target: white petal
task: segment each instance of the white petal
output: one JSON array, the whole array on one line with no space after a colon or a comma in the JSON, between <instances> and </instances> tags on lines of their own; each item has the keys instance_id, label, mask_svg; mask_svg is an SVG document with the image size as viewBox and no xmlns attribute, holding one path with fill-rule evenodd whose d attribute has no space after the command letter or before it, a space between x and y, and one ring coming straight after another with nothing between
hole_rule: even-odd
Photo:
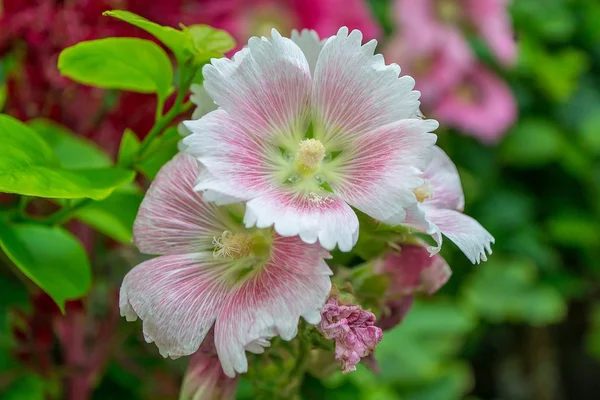
<instances>
[{"instance_id":1,"label":"white petal","mask_svg":"<svg viewBox=\"0 0 600 400\"><path fill-rule=\"evenodd\" d=\"M487 260L487 254L492 254L491 245L495 241L492 235L474 219L457 211L431 208L426 211L429 219L438 226L442 233L455 243L469 259L473 263L479 263Z\"/></svg>"},{"instance_id":2,"label":"white petal","mask_svg":"<svg viewBox=\"0 0 600 400\"><path fill-rule=\"evenodd\" d=\"M300 33L294 29L291 34L291 40L298 45L304 54L308 62L310 68L311 74L313 73L320 53L326 40L320 40L317 32L313 30L303 29Z\"/></svg>"},{"instance_id":3,"label":"white petal","mask_svg":"<svg viewBox=\"0 0 600 400\"><path fill-rule=\"evenodd\" d=\"M368 132L390 123L413 116L419 107L419 92L412 90L415 83L411 77L406 76L399 78L400 68L395 64L386 66L381 55L372 55L377 42L373 41L361 46L362 34L356 30L349 34L347 28L341 28L336 36L329 38L323 47L316 64L313 80L312 106L315 137L329 143L337 143Z\"/></svg>"}]
</instances>

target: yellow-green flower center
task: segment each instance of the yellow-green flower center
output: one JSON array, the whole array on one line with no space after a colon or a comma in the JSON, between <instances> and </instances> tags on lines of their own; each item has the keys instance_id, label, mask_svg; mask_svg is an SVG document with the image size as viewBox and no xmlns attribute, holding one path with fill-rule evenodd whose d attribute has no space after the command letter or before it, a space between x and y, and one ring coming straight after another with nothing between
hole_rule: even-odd
<instances>
[{"instance_id":1,"label":"yellow-green flower center","mask_svg":"<svg viewBox=\"0 0 600 400\"><path fill-rule=\"evenodd\" d=\"M303 140L299 144L299 149L296 156L296 169L298 174L302 175L316 171L320 166L326 154L326 150L323 144L318 140L312 138Z\"/></svg>"},{"instance_id":2,"label":"yellow-green flower center","mask_svg":"<svg viewBox=\"0 0 600 400\"><path fill-rule=\"evenodd\" d=\"M225 230L219 238L215 237L213 241L214 248L213 253L214 258L221 258L231 260L235 260L247 257L251 254L253 246L253 236L245 233L232 233Z\"/></svg>"}]
</instances>

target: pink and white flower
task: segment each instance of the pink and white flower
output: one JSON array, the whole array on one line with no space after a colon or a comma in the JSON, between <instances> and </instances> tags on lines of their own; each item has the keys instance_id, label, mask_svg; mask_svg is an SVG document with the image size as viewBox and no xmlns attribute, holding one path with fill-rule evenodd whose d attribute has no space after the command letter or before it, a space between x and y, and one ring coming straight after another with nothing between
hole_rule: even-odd
<instances>
[{"instance_id":1,"label":"pink and white flower","mask_svg":"<svg viewBox=\"0 0 600 400\"><path fill-rule=\"evenodd\" d=\"M337 34L321 43L315 32L305 31L288 39L273 30L271 39L252 37L247 46L231 59L215 59L203 69L205 89L220 108L195 121L184 122L193 133L184 139L186 150L206 166L207 174L194 188L205 193L205 199L222 203L246 201L245 225L263 228L272 226L280 236L298 236L307 243L318 242L329 251L337 245L341 251L350 251L358 238L358 220L351 206L381 221L397 224L403 221L407 209L416 207L415 189L424 184L420 174L427 164L436 136L430 133L438 127L437 121L414 118L419 106L419 92L413 90L414 80L408 76L399 77L400 69L396 64L385 65L382 55L374 55L376 40L361 45L362 33L341 28Z\"/></svg>"},{"instance_id":2,"label":"pink and white flower","mask_svg":"<svg viewBox=\"0 0 600 400\"><path fill-rule=\"evenodd\" d=\"M510 87L498 77L482 66L476 65L468 71L457 85L439 96L436 105L431 109L434 115L449 126L453 126L475 137L485 144L494 144L501 140L504 135L517 118L517 105Z\"/></svg>"},{"instance_id":3,"label":"pink and white flower","mask_svg":"<svg viewBox=\"0 0 600 400\"><path fill-rule=\"evenodd\" d=\"M341 365L343 374L356 370L356 365L360 362L362 358L369 356L374 350L376 346L382 339L382 331L380 327L375 326L375 315L369 311L362 310L358 305L341 303L337 297L332 297L328 299L322 311L322 318L318 328L322 333L325 338L335 340L335 360L339 361Z\"/></svg>"},{"instance_id":4,"label":"pink and white flower","mask_svg":"<svg viewBox=\"0 0 600 400\"><path fill-rule=\"evenodd\" d=\"M516 58L517 52L510 19L507 8L507 0L397 0L396 6L398 22L400 23L401 34L407 42L411 43L414 48L425 48L430 49L440 44L448 43L454 47L454 52L461 52L464 57L473 59L469 45L463 35L466 28L474 28L488 44L498 59L505 65L513 64Z\"/></svg>"},{"instance_id":5,"label":"pink and white flower","mask_svg":"<svg viewBox=\"0 0 600 400\"><path fill-rule=\"evenodd\" d=\"M391 329L402 321L413 305L415 294L420 293L433 294L447 282L452 272L445 260L438 254L431 256L428 250L423 245L415 244L403 244L399 251L386 254L374 264L373 269L374 274L384 274L390 276L390 282L385 297L385 308L382 317L378 320L377 325L385 330Z\"/></svg>"},{"instance_id":6,"label":"pink and white flower","mask_svg":"<svg viewBox=\"0 0 600 400\"><path fill-rule=\"evenodd\" d=\"M319 246L307 244L295 237L282 237L271 229L247 228L242 225L243 206L239 204L222 207L204 201L193 189L194 181L204 172L195 159L181 152L161 169L141 205L134 227L134 242L142 253L161 255L137 266L125 276L120 293L120 313L129 320L142 319L144 336L148 342L155 342L161 354L173 358L192 354L197 351L209 330L214 326L214 344L225 375L231 377L247 371L248 365L245 352L262 353L272 337L277 336L290 341L297 333L298 318L303 317L310 325L319 323L321 309L329 293L331 271L323 259L330 255Z\"/></svg>"},{"instance_id":7,"label":"pink and white flower","mask_svg":"<svg viewBox=\"0 0 600 400\"><path fill-rule=\"evenodd\" d=\"M464 196L459 175L455 166L443 150L438 147L434 147L433 158L423 174L424 184L415 191L419 204L418 208L425 214L425 220L421 220L421 214L409 215L405 221L406 225L414 227L431 235L435 240L438 246L431 246L427 249L433 254L437 253L441 248L442 240L441 233L447 237L459 247L472 263L479 263L487 260L487 254L492 254L491 245L494 241L493 236L474 219L462 213L464 206Z\"/></svg>"}]
</instances>

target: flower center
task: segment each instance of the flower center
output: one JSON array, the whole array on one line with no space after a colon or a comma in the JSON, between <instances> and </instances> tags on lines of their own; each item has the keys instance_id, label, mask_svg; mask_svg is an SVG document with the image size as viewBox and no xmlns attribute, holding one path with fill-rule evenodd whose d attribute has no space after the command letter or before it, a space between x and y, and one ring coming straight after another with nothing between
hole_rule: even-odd
<instances>
[{"instance_id":1,"label":"flower center","mask_svg":"<svg viewBox=\"0 0 600 400\"><path fill-rule=\"evenodd\" d=\"M424 201L433 197L433 188L429 180L424 180L424 182L421 186L414 190L414 193L416 197L418 202L421 203Z\"/></svg>"},{"instance_id":2,"label":"flower center","mask_svg":"<svg viewBox=\"0 0 600 400\"><path fill-rule=\"evenodd\" d=\"M303 140L299 144L299 149L296 158L297 171L299 174L303 174L316 171L320 165L326 154L326 150L323 144L318 140L312 138Z\"/></svg>"},{"instance_id":3,"label":"flower center","mask_svg":"<svg viewBox=\"0 0 600 400\"><path fill-rule=\"evenodd\" d=\"M455 24L460 21L461 13L461 9L459 5L456 0L438 0L437 5L437 15L440 20L447 23L451 24Z\"/></svg>"},{"instance_id":4,"label":"flower center","mask_svg":"<svg viewBox=\"0 0 600 400\"><path fill-rule=\"evenodd\" d=\"M220 238L214 237L213 242L214 247L213 254L214 258L221 258L231 260L237 260L248 256L251 254L253 245L253 236L243 233L232 233L228 231L224 231Z\"/></svg>"}]
</instances>

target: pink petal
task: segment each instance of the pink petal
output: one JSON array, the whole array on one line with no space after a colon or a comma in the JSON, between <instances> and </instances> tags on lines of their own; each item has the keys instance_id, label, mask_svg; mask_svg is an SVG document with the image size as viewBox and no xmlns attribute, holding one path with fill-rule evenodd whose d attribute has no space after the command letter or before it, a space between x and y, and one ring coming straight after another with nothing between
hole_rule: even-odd
<instances>
[{"instance_id":1,"label":"pink petal","mask_svg":"<svg viewBox=\"0 0 600 400\"><path fill-rule=\"evenodd\" d=\"M467 74L464 82L442 97L439 102L433 110L435 116L447 124L452 125L472 135L488 145L498 142L516 119L517 111L515 100L510 88L500 79L482 66L476 66Z\"/></svg>"},{"instance_id":2,"label":"pink petal","mask_svg":"<svg viewBox=\"0 0 600 400\"><path fill-rule=\"evenodd\" d=\"M421 93L421 100L425 106L432 107L438 100L440 95L460 82L464 73L469 69L474 62L474 58L468 45L458 32L451 31L444 35L443 40L433 42L426 47L402 35L398 35L387 42L384 52L387 61L396 62L402 66L404 72L412 76L416 81L416 87Z\"/></svg>"},{"instance_id":3,"label":"pink petal","mask_svg":"<svg viewBox=\"0 0 600 400\"><path fill-rule=\"evenodd\" d=\"M429 165L425 170L422 177L430 182L433 192L433 197L424 201L424 203L437 208L451 209L463 212L464 206L464 196L459 175L455 165L444 151L435 145L432 152L433 155Z\"/></svg>"},{"instance_id":4,"label":"pink petal","mask_svg":"<svg viewBox=\"0 0 600 400\"><path fill-rule=\"evenodd\" d=\"M427 207L426 212L428 217L441 231L446 236L458 246L469 259L473 263L479 263L487 260L486 252L492 254L491 245L494 241L494 237L474 219L457 211L431 208Z\"/></svg>"},{"instance_id":5,"label":"pink petal","mask_svg":"<svg viewBox=\"0 0 600 400\"><path fill-rule=\"evenodd\" d=\"M466 11L469 15L471 20L480 32L482 36L488 43L498 59L506 65L510 65L514 63L517 55L517 50L513 30L511 25L507 2L506 0L467 0L465 7Z\"/></svg>"},{"instance_id":6,"label":"pink petal","mask_svg":"<svg viewBox=\"0 0 600 400\"><path fill-rule=\"evenodd\" d=\"M183 139L183 143L186 147L185 151L195 157L208 171L207 175L198 180L195 190L203 191L207 190L241 200L248 200L261 194L270 189L272 182L272 174L276 166L271 165L269 160L277 157L269 157L269 151L279 152L279 149L263 141L259 141L242 125L223 109L219 109L208 114L199 120L185 122L186 127L195 133Z\"/></svg>"},{"instance_id":7,"label":"pink petal","mask_svg":"<svg viewBox=\"0 0 600 400\"><path fill-rule=\"evenodd\" d=\"M394 296L399 295L405 296L421 292L432 294L447 282L451 274L450 268L444 259L438 255L431 256L424 246L418 245L408 245L402 245L400 252L391 253L385 256L383 260L375 265L374 272L381 274L389 274L391 278L390 286L387 292Z\"/></svg>"},{"instance_id":8,"label":"pink petal","mask_svg":"<svg viewBox=\"0 0 600 400\"><path fill-rule=\"evenodd\" d=\"M405 119L384 126L357 137L351 150L339 155L335 162L340 162L339 172L341 180L330 179L332 190L349 204L374 218L385 222L397 224L403 221L405 216L405 209L417 203L413 191L424 183L420 177L421 169L427 166L430 156L430 149L435 142L437 136L428 133L439 126L435 120Z\"/></svg>"},{"instance_id":9,"label":"pink petal","mask_svg":"<svg viewBox=\"0 0 600 400\"><path fill-rule=\"evenodd\" d=\"M198 352L194 353L190 358L190 362L183 381L179 399L182 400L234 400L237 387L237 378L233 379L228 377L224 374L219 360L215 352L203 350L206 344L203 344ZM214 350L214 346L211 339L211 345Z\"/></svg>"},{"instance_id":10,"label":"pink petal","mask_svg":"<svg viewBox=\"0 0 600 400\"><path fill-rule=\"evenodd\" d=\"M144 336L148 342L155 342L161 354L165 357L169 356L174 358L194 353L199 347L215 320L224 301L224 280L222 276L225 272L221 265L216 265L211 252L193 254L161 256L147 261L135 267L125 276L120 292L120 301L121 314L132 320L137 316L143 320Z\"/></svg>"},{"instance_id":11,"label":"pink petal","mask_svg":"<svg viewBox=\"0 0 600 400\"><path fill-rule=\"evenodd\" d=\"M331 250L338 246L341 251L350 251L357 241L359 224L356 214L344 201L330 193L304 195L282 192L264 195L251 200L247 203L244 221L247 227L255 226L262 228L273 226L276 232L283 236L299 236L305 243L314 243L318 240L324 248Z\"/></svg>"},{"instance_id":12,"label":"pink petal","mask_svg":"<svg viewBox=\"0 0 600 400\"><path fill-rule=\"evenodd\" d=\"M214 60L203 68L204 86L212 99L246 129L248 133L258 139L267 137L276 133L286 135L291 135L304 125L308 117L311 82L309 63L301 50L292 40L283 37L273 28L271 39L253 37L249 39L248 47L237 53L232 60L224 58Z\"/></svg>"},{"instance_id":13,"label":"pink petal","mask_svg":"<svg viewBox=\"0 0 600 400\"><path fill-rule=\"evenodd\" d=\"M235 373L247 372L248 364L244 353L246 349L256 352L261 352L258 348L268 346L268 340L279 334L283 340L291 340L297 333L298 319L302 316L308 323L317 324L320 320L320 311L329 293L331 286L329 276L332 272L323 260L323 250L317 245L308 245L296 238L287 238L275 236L271 261L259 271L249 273L253 275L238 284L219 313L215 327L215 344L226 376L234 377Z\"/></svg>"},{"instance_id":14,"label":"pink petal","mask_svg":"<svg viewBox=\"0 0 600 400\"><path fill-rule=\"evenodd\" d=\"M180 153L162 167L149 189L140 207L134 226L134 242L140 251L147 254L177 254L195 252L212 249L212 238L225 230L225 226L221 223L218 208L203 201L200 194L193 191L194 182L201 171L196 160L188 155Z\"/></svg>"},{"instance_id":15,"label":"pink petal","mask_svg":"<svg viewBox=\"0 0 600 400\"><path fill-rule=\"evenodd\" d=\"M361 47L362 34L358 31L353 31L349 36L347 28L341 28L336 36L329 38L325 44L317 61L314 74L312 100L315 138L320 139L325 145L343 143L385 125L412 116L419 106L419 93L413 90L414 80L407 76L398 79L400 68L394 64L386 66L381 55L373 55L377 42L373 40Z\"/></svg>"}]
</instances>

